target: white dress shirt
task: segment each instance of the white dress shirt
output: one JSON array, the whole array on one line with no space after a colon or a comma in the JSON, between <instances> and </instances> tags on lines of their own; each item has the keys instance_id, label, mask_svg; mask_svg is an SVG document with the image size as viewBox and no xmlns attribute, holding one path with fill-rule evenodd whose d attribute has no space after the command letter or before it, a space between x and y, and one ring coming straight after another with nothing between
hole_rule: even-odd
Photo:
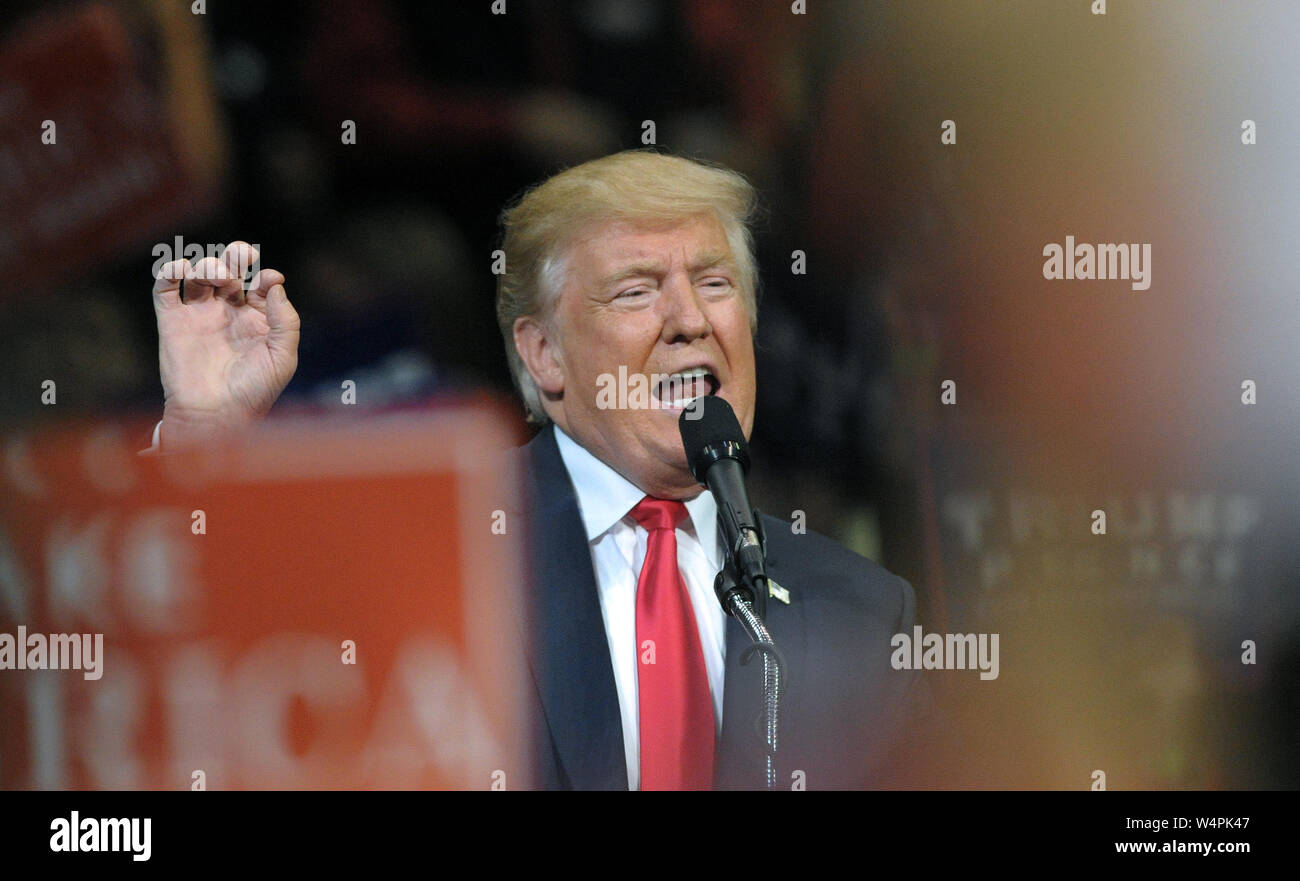
<instances>
[{"instance_id":1,"label":"white dress shirt","mask_svg":"<svg viewBox=\"0 0 1300 881\"><path fill-rule=\"evenodd\" d=\"M621 716L629 789L639 789L639 714L636 627L636 587L647 547L648 532L630 516L631 509L646 496L639 488L575 442L556 426L555 435L560 453L575 490L589 546L612 663ZM717 534L716 503L707 489L684 503L690 516L676 530L678 566L690 596L705 660L715 718L715 735L721 732L725 662L726 615L713 591L714 578L722 567L722 552Z\"/></svg>"}]
</instances>

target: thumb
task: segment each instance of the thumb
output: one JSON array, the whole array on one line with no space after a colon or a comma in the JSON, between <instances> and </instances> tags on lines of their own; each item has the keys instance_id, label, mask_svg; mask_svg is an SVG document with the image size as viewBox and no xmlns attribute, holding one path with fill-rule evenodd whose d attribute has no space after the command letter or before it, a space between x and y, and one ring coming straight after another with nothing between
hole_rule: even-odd
<instances>
[{"instance_id":1,"label":"thumb","mask_svg":"<svg viewBox=\"0 0 1300 881\"><path fill-rule=\"evenodd\" d=\"M266 311L268 326L267 344L274 361L278 364L289 364L296 368L300 331L300 319L298 313L289 301L283 285L279 284L273 286L267 294Z\"/></svg>"}]
</instances>

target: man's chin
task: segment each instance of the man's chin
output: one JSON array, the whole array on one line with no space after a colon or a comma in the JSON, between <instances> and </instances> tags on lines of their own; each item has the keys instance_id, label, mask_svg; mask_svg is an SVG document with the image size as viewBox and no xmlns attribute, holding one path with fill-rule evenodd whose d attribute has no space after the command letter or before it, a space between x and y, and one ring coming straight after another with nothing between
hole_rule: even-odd
<instances>
[{"instance_id":1,"label":"man's chin","mask_svg":"<svg viewBox=\"0 0 1300 881\"><path fill-rule=\"evenodd\" d=\"M698 484L690 473L685 452L679 437L669 439L658 437L659 443L650 451L653 463L648 472L641 479L634 481L651 495L663 498L689 498L697 494L700 488Z\"/></svg>"}]
</instances>

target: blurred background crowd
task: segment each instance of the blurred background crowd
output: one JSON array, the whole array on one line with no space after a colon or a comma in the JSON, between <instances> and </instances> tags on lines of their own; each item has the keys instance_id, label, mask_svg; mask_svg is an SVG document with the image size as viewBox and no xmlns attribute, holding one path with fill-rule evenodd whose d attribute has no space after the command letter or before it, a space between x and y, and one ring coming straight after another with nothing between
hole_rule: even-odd
<instances>
[{"instance_id":1,"label":"blurred background crowd","mask_svg":"<svg viewBox=\"0 0 1300 881\"><path fill-rule=\"evenodd\" d=\"M983 684L971 673L941 674L966 746L936 770L949 785L1085 787L1097 767L1119 788L1300 785L1294 732L1297 713L1297 368L1294 270L1297 207L1296 10L1286 2L1153 4L1092 16L1083 2L816 2L801 16L788 3L741 0L509 0L500 16L485 2L430 3L419 0L208 1L197 15L189 2L10 2L0 16L0 272L0 415L6 435L78 416L107 419L161 412L150 274L156 243L253 241L281 272L304 321L300 364L283 406L329 409L344 378L358 382L358 409L420 406L511 389L492 307L498 211L525 187L572 163L643 144L644 121L653 121L659 149L720 162L748 176L764 201L756 236L761 276L753 497L780 518L804 511L809 525L884 563L916 585L927 630L1001 632L1002 677ZM1153 243L1153 285L1044 281L1041 248L1069 234L1082 241ZM58 379L59 406L41 405L43 379ZM1089 532L1093 509L1109 511L1109 535ZM1257 120L1259 143L1241 144L1241 120ZM39 144L44 119L59 123L56 145ZM1243 639L1258 643L1259 664L1241 663ZM1259 404L1241 403L1242 380L1258 384ZM956 405L940 403L941 381L956 382ZM956 143L941 143L943 121L955 121Z\"/></svg>"}]
</instances>

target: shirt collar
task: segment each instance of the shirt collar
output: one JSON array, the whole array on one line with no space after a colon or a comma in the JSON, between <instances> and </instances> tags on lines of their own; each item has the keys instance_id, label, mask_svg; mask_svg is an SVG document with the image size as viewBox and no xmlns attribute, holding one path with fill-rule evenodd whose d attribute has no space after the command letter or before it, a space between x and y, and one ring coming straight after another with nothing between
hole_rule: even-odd
<instances>
[{"instance_id":1,"label":"shirt collar","mask_svg":"<svg viewBox=\"0 0 1300 881\"><path fill-rule=\"evenodd\" d=\"M581 446L557 426L553 426L557 446L576 493L579 509L588 541L594 541L623 519L647 495L611 467ZM702 549L710 564L721 569L721 556L717 535L717 508L711 494L706 488L694 498L684 502Z\"/></svg>"}]
</instances>

